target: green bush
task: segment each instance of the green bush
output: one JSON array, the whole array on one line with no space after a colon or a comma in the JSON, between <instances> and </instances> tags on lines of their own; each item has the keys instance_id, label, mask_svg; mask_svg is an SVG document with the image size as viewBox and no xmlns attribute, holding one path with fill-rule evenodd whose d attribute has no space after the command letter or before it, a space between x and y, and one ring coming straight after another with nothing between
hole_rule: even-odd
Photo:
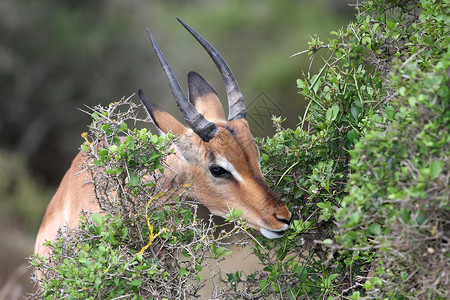
<instances>
[{"instance_id":1,"label":"green bush","mask_svg":"<svg viewBox=\"0 0 450 300\"><path fill-rule=\"evenodd\" d=\"M411 3L400 8L407 17L399 20L395 27L401 33L398 40L404 44L397 50L386 85L392 96L384 112L388 121L384 124L373 124L362 141L350 151L351 158L350 165L352 171L347 189L348 193L336 215L340 226L337 237L340 244L346 247L373 247L376 251L376 260L372 266L375 276L366 280L363 287L365 292L371 297L445 299L449 297L448 284L449 257L448 250L450 219L448 172L450 159L449 114L449 103L450 95L448 81L449 59L448 47L449 41L449 5L438 1L420 1L420 10L416 9L419 3Z\"/></svg>"},{"instance_id":2,"label":"green bush","mask_svg":"<svg viewBox=\"0 0 450 300\"><path fill-rule=\"evenodd\" d=\"M280 119L274 120L278 130L274 137L260 141L265 172L273 174L272 181L296 214L291 233L283 240L270 242L277 259L270 260L270 254L260 254L268 273L268 284L258 295L297 298L360 298L449 298L448 281L449 260L448 249L450 223L448 178L449 158L449 88L448 83L449 5L438 1L368 1L358 8L357 21L332 34L337 36L326 44L315 38L311 41L309 53L313 60L320 49L326 48L328 52L323 68L315 75L308 74L297 82L300 91L309 101L307 110L296 129L281 129Z\"/></svg>"},{"instance_id":3,"label":"green bush","mask_svg":"<svg viewBox=\"0 0 450 300\"><path fill-rule=\"evenodd\" d=\"M256 251L265 266L266 274L260 274L258 286L254 284L254 295L265 298L271 295L280 298L360 298L447 298L449 259L448 251L449 211L448 167L449 162L448 107L448 5L437 1L414 1L402 2L366 1L359 9L355 22L340 30L330 33L336 37L325 44L316 37L310 42L309 56L314 60L321 49L329 50L319 74L307 74L297 81L300 92L310 102L296 129L282 129L280 117L275 119L277 134L272 138L259 140L264 171L295 214L291 232L282 240L261 242L270 252Z\"/></svg>"},{"instance_id":4,"label":"green bush","mask_svg":"<svg viewBox=\"0 0 450 300\"><path fill-rule=\"evenodd\" d=\"M324 65L317 74L306 73L297 83L300 92L308 101L307 109L295 129L282 129L282 119L273 117L277 132L272 138L258 139L263 174L289 206L294 216L290 231L281 239L270 240L256 234L252 246L253 252L260 260L263 269L250 275L240 271L226 274L213 296L232 299L363 299L448 299L450 220L448 172L450 162L449 111L449 1L426 0L418 1L365 1L357 7L356 21L345 28L332 32L333 38L326 43L314 36L307 51L313 63L321 54ZM48 267L49 276L44 283L44 296L61 297L60 290L71 296L112 297L183 298L195 296L203 281L198 274L205 264L206 257L216 258L229 254L222 239L246 226L239 218L239 212L230 212L229 220L236 224L235 231L212 238L211 225L197 219L195 205L191 211L174 199L161 210L149 209L148 199L160 199L158 184L160 167L171 141L154 136L146 131L130 130L119 122L98 122L109 114L104 111L94 116L91 137L82 147L88 152L108 144L93 157L94 165L88 166L100 180L99 199L114 216L86 218L76 236L74 247L66 247L67 239L62 238L52 245L56 253L67 253L60 257L34 261L39 265ZM109 190L112 178L121 184L120 197L132 206L117 205ZM120 275L117 284L109 274L109 265ZM154 252L162 247L180 255L168 255ZM86 271L74 272L73 262L86 266ZM166 279L176 277L176 286L169 285ZM125 140L114 137L119 131L126 134ZM91 273L107 270L94 279ZM75 259L64 260L70 251ZM99 145L89 145L91 140L101 141ZM143 175L151 173L151 180ZM108 259L101 258L108 252Z\"/></svg>"},{"instance_id":5,"label":"green bush","mask_svg":"<svg viewBox=\"0 0 450 300\"><path fill-rule=\"evenodd\" d=\"M246 224L239 219L240 211L231 209L228 220L236 225L229 233L209 220L201 220L197 215L197 204L185 200L183 194L191 185L178 186L171 190L164 189L163 184L165 179L162 165L166 156L171 154L170 146L174 136L170 134L163 136L154 135L146 129L129 129L127 123L142 121L136 116L143 107L135 104L128 98L104 107L98 106L90 113L93 119L88 132L81 134L85 141L80 147L85 156L82 169L91 175L98 201L104 214L83 214L78 228L61 227L56 240L46 242L52 253L49 257L34 256L31 263L39 272L40 291L34 296L46 299L123 299L169 299L194 297L204 284L199 273L205 266L209 266L208 258L219 259L232 253L225 247L232 242L245 245L246 241L233 238L234 234L242 230Z\"/></svg>"}]
</instances>

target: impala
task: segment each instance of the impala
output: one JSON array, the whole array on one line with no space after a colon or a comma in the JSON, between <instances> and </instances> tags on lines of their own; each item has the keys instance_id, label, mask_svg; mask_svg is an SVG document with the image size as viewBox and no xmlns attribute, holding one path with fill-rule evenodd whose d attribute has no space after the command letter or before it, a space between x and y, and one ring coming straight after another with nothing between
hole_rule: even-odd
<instances>
[{"instance_id":1,"label":"impala","mask_svg":"<svg viewBox=\"0 0 450 300\"><path fill-rule=\"evenodd\" d=\"M220 100L216 93L206 80L193 71L188 74L189 100L185 95L154 38L151 32L147 30L157 56L168 80L170 88L187 126L183 125L172 116L148 100L143 91L139 89L138 94L152 120L162 133L174 132L179 137L174 143L175 155L170 155L166 162L167 166L164 173L172 184L177 185L193 182L187 197L197 199L215 215L225 216L232 207L242 210L242 217L246 219L248 225L257 230L266 237L272 239L281 237L289 227L291 213L279 197L266 184L259 165L259 153L246 120L246 110L243 96L230 69L222 57L207 41L184 22L177 20L190 32L203 47L215 63L221 74L226 87L229 109L229 114L226 120ZM67 225L72 228L77 226L81 211L99 212L100 208L97 202L93 185L86 183L86 175L79 172L84 153L80 152L76 157L48 206L37 236L35 252L44 255L48 254L48 248L42 245L45 241L54 239L60 226Z\"/></svg>"}]
</instances>

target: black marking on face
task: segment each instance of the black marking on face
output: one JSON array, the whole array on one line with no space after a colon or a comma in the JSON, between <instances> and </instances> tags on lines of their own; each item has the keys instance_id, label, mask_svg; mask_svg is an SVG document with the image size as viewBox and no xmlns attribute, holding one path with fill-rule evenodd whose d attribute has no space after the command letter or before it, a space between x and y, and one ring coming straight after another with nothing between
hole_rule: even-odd
<instances>
[{"instance_id":1,"label":"black marking on face","mask_svg":"<svg viewBox=\"0 0 450 300\"><path fill-rule=\"evenodd\" d=\"M225 129L229 131L233 136L234 137L236 138L237 134L235 130L232 128L228 126L226 126Z\"/></svg>"}]
</instances>

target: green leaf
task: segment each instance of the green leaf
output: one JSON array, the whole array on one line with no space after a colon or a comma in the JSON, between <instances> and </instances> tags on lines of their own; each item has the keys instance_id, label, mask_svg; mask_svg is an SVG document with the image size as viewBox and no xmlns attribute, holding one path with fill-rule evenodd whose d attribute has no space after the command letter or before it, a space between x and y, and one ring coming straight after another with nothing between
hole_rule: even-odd
<instances>
[{"instance_id":1,"label":"green leaf","mask_svg":"<svg viewBox=\"0 0 450 300\"><path fill-rule=\"evenodd\" d=\"M124 131L128 129L128 127L126 123L124 123L126 122L122 123L119 129L120 131Z\"/></svg>"},{"instance_id":2,"label":"green leaf","mask_svg":"<svg viewBox=\"0 0 450 300\"><path fill-rule=\"evenodd\" d=\"M407 208L401 208L399 212L401 217L403 221L403 222L408 223L410 220L411 213L410 212Z\"/></svg>"},{"instance_id":3,"label":"green leaf","mask_svg":"<svg viewBox=\"0 0 450 300\"><path fill-rule=\"evenodd\" d=\"M401 271L400 277L404 280L406 280L408 277L408 273L404 271L402 273Z\"/></svg>"},{"instance_id":4,"label":"green leaf","mask_svg":"<svg viewBox=\"0 0 450 300\"><path fill-rule=\"evenodd\" d=\"M149 162L153 162L154 161L158 158L162 156L161 155L160 153L156 153L152 155L148 160Z\"/></svg>"},{"instance_id":5,"label":"green leaf","mask_svg":"<svg viewBox=\"0 0 450 300\"><path fill-rule=\"evenodd\" d=\"M311 81L314 85L312 87L313 90L316 94L321 85L321 77L320 77L316 74L312 76Z\"/></svg>"},{"instance_id":6,"label":"green leaf","mask_svg":"<svg viewBox=\"0 0 450 300\"><path fill-rule=\"evenodd\" d=\"M130 186L135 187L139 185L139 180L140 182L139 176L134 173L135 172L130 171L129 176L129 182Z\"/></svg>"},{"instance_id":7,"label":"green leaf","mask_svg":"<svg viewBox=\"0 0 450 300\"><path fill-rule=\"evenodd\" d=\"M432 179L436 179L441 173L442 171L442 167L443 163L440 161L433 161L430 163L429 170L430 168L431 177Z\"/></svg>"},{"instance_id":8,"label":"green leaf","mask_svg":"<svg viewBox=\"0 0 450 300\"><path fill-rule=\"evenodd\" d=\"M356 130L352 129L347 133L347 136L348 140L349 140L354 143L358 141L359 141L360 136L358 132Z\"/></svg>"},{"instance_id":9,"label":"green leaf","mask_svg":"<svg viewBox=\"0 0 450 300\"><path fill-rule=\"evenodd\" d=\"M361 292L357 291L355 292L351 295L350 299L355 300L359 300L360 298L360 293Z\"/></svg>"},{"instance_id":10,"label":"green leaf","mask_svg":"<svg viewBox=\"0 0 450 300\"><path fill-rule=\"evenodd\" d=\"M341 274L330 274L328 278L330 282L332 282Z\"/></svg>"},{"instance_id":11,"label":"green leaf","mask_svg":"<svg viewBox=\"0 0 450 300\"><path fill-rule=\"evenodd\" d=\"M407 91L405 87L403 86L401 86L398 90L398 92L400 96L404 96L406 95L406 91Z\"/></svg>"},{"instance_id":12,"label":"green leaf","mask_svg":"<svg viewBox=\"0 0 450 300\"><path fill-rule=\"evenodd\" d=\"M98 152L98 155L103 156L105 156L109 153L108 150L102 147Z\"/></svg>"},{"instance_id":13,"label":"green leaf","mask_svg":"<svg viewBox=\"0 0 450 300\"><path fill-rule=\"evenodd\" d=\"M331 207L331 202L320 202L316 204L319 208L324 209L330 209Z\"/></svg>"},{"instance_id":14,"label":"green leaf","mask_svg":"<svg viewBox=\"0 0 450 300\"><path fill-rule=\"evenodd\" d=\"M102 216L98 213L94 213L92 216L92 221L98 225L101 226L104 224L104 220Z\"/></svg>"},{"instance_id":15,"label":"green leaf","mask_svg":"<svg viewBox=\"0 0 450 300\"><path fill-rule=\"evenodd\" d=\"M349 216L349 221L346 225L345 223L345 227L353 227L359 224L362 218L361 213L362 212L357 211L353 213Z\"/></svg>"},{"instance_id":16,"label":"green leaf","mask_svg":"<svg viewBox=\"0 0 450 300\"><path fill-rule=\"evenodd\" d=\"M119 147L115 145L111 145L109 148L109 151L112 153L116 153L118 151Z\"/></svg>"},{"instance_id":17,"label":"green leaf","mask_svg":"<svg viewBox=\"0 0 450 300\"><path fill-rule=\"evenodd\" d=\"M369 229L370 232L375 235L380 235L381 233L381 226L379 224L375 223L376 224L371 224L368 229Z\"/></svg>"},{"instance_id":18,"label":"green leaf","mask_svg":"<svg viewBox=\"0 0 450 300\"><path fill-rule=\"evenodd\" d=\"M141 285L142 285L143 281L142 279L136 279L134 280L129 283L131 286L138 287Z\"/></svg>"},{"instance_id":19,"label":"green leaf","mask_svg":"<svg viewBox=\"0 0 450 300\"><path fill-rule=\"evenodd\" d=\"M184 277L189 275L191 273L184 268L180 268L179 272L180 276L180 277Z\"/></svg>"},{"instance_id":20,"label":"green leaf","mask_svg":"<svg viewBox=\"0 0 450 300\"><path fill-rule=\"evenodd\" d=\"M442 77L438 76L430 76L425 79L424 84L428 89L433 89L439 86L441 83L443 79Z\"/></svg>"},{"instance_id":21,"label":"green leaf","mask_svg":"<svg viewBox=\"0 0 450 300\"><path fill-rule=\"evenodd\" d=\"M390 120L394 120L395 112L395 111L394 107L390 106L387 106L385 109L385 113L387 118Z\"/></svg>"},{"instance_id":22,"label":"green leaf","mask_svg":"<svg viewBox=\"0 0 450 300\"><path fill-rule=\"evenodd\" d=\"M373 25L372 34L375 34L378 29L380 25L379 23L376 23Z\"/></svg>"},{"instance_id":23,"label":"green leaf","mask_svg":"<svg viewBox=\"0 0 450 300\"><path fill-rule=\"evenodd\" d=\"M355 121L358 121L359 119L359 117L361 110L362 109L356 106L352 106L351 109L351 114Z\"/></svg>"},{"instance_id":24,"label":"green leaf","mask_svg":"<svg viewBox=\"0 0 450 300\"><path fill-rule=\"evenodd\" d=\"M223 256L229 255L233 252L224 247L217 247L214 243L211 247L211 249L213 253L213 257L217 259L218 257Z\"/></svg>"},{"instance_id":25,"label":"green leaf","mask_svg":"<svg viewBox=\"0 0 450 300\"><path fill-rule=\"evenodd\" d=\"M375 284L381 287L382 285L382 279L376 276L372 278L372 279L374 283ZM402 273L404 273L403 271Z\"/></svg>"},{"instance_id":26,"label":"green leaf","mask_svg":"<svg viewBox=\"0 0 450 300\"><path fill-rule=\"evenodd\" d=\"M103 130L106 132L108 131L111 125L112 124L104 124L106 125L102 125L101 128Z\"/></svg>"},{"instance_id":27,"label":"green leaf","mask_svg":"<svg viewBox=\"0 0 450 300\"><path fill-rule=\"evenodd\" d=\"M243 211L234 207L233 206L230 210L230 213L226 214L226 220L227 222L231 222L237 219L242 215Z\"/></svg>"},{"instance_id":28,"label":"green leaf","mask_svg":"<svg viewBox=\"0 0 450 300\"><path fill-rule=\"evenodd\" d=\"M328 121L334 121L337 117L339 113L339 106L336 104L335 104L330 108L328 109L326 113L326 117Z\"/></svg>"}]
</instances>

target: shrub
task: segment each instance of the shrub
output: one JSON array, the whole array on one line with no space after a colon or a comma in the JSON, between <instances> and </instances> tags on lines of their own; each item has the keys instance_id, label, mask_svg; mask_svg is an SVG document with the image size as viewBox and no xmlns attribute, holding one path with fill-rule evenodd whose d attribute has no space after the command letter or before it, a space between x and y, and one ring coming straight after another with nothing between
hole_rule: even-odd
<instances>
[{"instance_id":1,"label":"shrub","mask_svg":"<svg viewBox=\"0 0 450 300\"><path fill-rule=\"evenodd\" d=\"M448 298L449 244L449 190L448 186L449 146L448 124L449 118L448 55L448 4L437 1L367 1L358 8L357 21L338 31L331 33L337 37L325 44L315 37L311 42L309 52L313 60L320 49L327 48L328 54L319 73L311 76L309 73L297 82L300 92L310 101L297 129L282 129L279 118L274 120L278 130L274 137L260 141L265 172L272 173L272 185L276 186L296 214L290 234L283 240L270 242L272 251L276 253L277 260L269 260L270 254L260 254L266 265L270 283L264 292L266 296L298 298L339 298L344 296L354 299L364 296L368 298Z\"/></svg>"},{"instance_id":2,"label":"shrub","mask_svg":"<svg viewBox=\"0 0 450 300\"><path fill-rule=\"evenodd\" d=\"M82 169L92 176L96 194L103 213L90 214L84 213L81 218L79 227L75 229L65 227L61 228L55 240L46 242L53 253L48 257L35 256L31 263L41 272L41 290L34 296L46 299L111 299L116 298L139 299L169 299L194 297L204 284L199 273L204 267L210 267L207 257L218 259L231 253L226 247L232 242L247 245L245 240L230 239L246 225L239 219L239 210L231 210L228 219L236 225L231 232L226 232L209 220L201 220L197 215L197 203L186 201L183 196L189 185L176 187L172 190L163 189L164 177L162 165L166 156L171 154L170 146L174 137L170 134L158 137L146 129L129 129L127 123L140 121L137 115L140 107L127 98L106 107L96 106L91 114L93 120L88 133L81 134L85 141L81 147L86 157Z\"/></svg>"},{"instance_id":3,"label":"shrub","mask_svg":"<svg viewBox=\"0 0 450 300\"><path fill-rule=\"evenodd\" d=\"M406 18L397 22L401 34L398 39L404 44L396 53L386 87L394 95L384 113L388 121L383 127L378 124L372 125L365 138L350 151L351 158L350 165L352 170L346 196L337 215L341 228L336 239L345 247L372 247L376 249L376 261L371 265L375 275L364 282L364 290L369 297L445 299L449 297L448 285L449 257L448 251L450 218L448 174L450 149L449 125L449 101L450 97L448 81L449 55L448 51L449 29L448 5L437 1L420 1L420 11L414 1L398 8ZM352 216L357 216L357 222L352 222Z\"/></svg>"}]
</instances>

